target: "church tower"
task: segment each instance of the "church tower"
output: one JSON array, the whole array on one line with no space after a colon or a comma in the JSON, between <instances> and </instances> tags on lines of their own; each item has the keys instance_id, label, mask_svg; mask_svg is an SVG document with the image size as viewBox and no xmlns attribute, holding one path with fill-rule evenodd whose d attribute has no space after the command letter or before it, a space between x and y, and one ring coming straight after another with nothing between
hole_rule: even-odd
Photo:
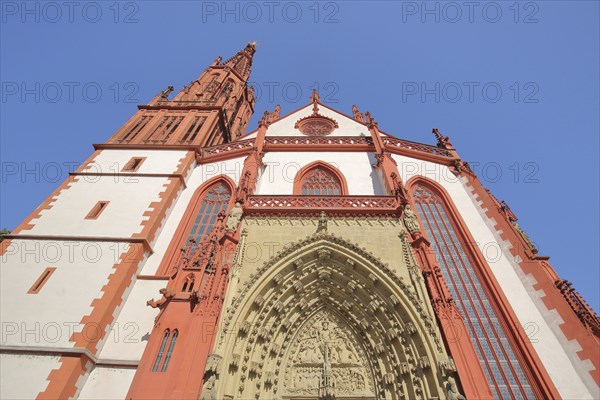
<instances>
[{"instance_id":1,"label":"church tower","mask_svg":"<svg viewBox=\"0 0 600 400\"><path fill-rule=\"evenodd\" d=\"M254 89L249 88L247 84L251 69L253 56L256 50L254 44L250 43L242 50L225 62L219 57L202 73L200 77L183 88L176 95L171 96L174 88L170 86L155 96L148 105L141 106L132 119L113 135L108 144L126 146L146 146L150 148L160 146L194 146L205 147L217 145L237 139L245 130L254 109L255 100L253 95Z\"/></svg>"},{"instance_id":2,"label":"church tower","mask_svg":"<svg viewBox=\"0 0 600 400\"><path fill-rule=\"evenodd\" d=\"M315 90L307 104L282 116L280 107L263 113L256 130L246 132L256 102L247 84L256 47L251 44L227 61L217 58L199 77L174 95L172 86L155 96L104 144L96 144L94 154L0 244L2 323L0 398L31 399L241 399L317 400L442 399L591 399L600 398L600 318L567 281L559 277L518 222L517 214L485 188L447 136L433 128L434 144L411 142L387 133L370 113L353 106L349 115L325 105Z\"/></svg>"}]
</instances>

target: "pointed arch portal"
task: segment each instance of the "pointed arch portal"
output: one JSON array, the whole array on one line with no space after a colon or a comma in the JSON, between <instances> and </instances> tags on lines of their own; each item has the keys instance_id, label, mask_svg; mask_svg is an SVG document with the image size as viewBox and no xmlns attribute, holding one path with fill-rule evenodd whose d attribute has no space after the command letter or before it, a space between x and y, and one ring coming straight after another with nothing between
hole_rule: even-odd
<instances>
[{"instance_id":1,"label":"pointed arch portal","mask_svg":"<svg viewBox=\"0 0 600 400\"><path fill-rule=\"evenodd\" d=\"M256 272L234 300L224 317L215 350L223 359L218 375L218 398L313 399L428 399L434 397L446 398L442 383L446 373L440 366L449 362L431 315L412 285L407 283L380 261L357 246L330 234L317 234L287 247Z\"/></svg>"}]
</instances>

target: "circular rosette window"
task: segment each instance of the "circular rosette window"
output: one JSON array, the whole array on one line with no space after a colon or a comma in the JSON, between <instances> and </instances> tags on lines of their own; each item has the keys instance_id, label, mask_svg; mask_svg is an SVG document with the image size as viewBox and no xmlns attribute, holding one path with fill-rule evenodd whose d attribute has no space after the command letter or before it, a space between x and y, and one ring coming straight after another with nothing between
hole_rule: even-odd
<instances>
[{"instance_id":1,"label":"circular rosette window","mask_svg":"<svg viewBox=\"0 0 600 400\"><path fill-rule=\"evenodd\" d=\"M311 136L323 136L328 135L332 133L334 129L338 128L338 125L336 121L330 118L319 115L311 115L300 120L296 123L295 128L299 130L303 134Z\"/></svg>"}]
</instances>

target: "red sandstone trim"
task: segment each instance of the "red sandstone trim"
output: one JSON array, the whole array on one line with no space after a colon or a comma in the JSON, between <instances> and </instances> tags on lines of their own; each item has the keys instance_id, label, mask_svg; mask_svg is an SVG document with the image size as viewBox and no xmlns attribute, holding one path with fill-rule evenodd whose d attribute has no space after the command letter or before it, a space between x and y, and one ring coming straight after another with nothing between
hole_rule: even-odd
<instances>
[{"instance_id":1,"label":"red sandstone trim","mask_svg":"<svg viewBox=\"0 0 600 400\"><path fill-rule=\"evenodd\" d=\"M38 400L46 400L69 399L75 396L78 390L77 383L80 378L87 373L90 362L84 357L70 357L64 356L59 359L61 366L51 371L48 377L49 384L43 392L40 392L36 398Z\"/></svg>"},{"instance_id":2,"label":"red sandstone trim","mask_svg":"<svg viewBox=\"0 0 600 400\"><path fill-rule=\"evenodd\" d=\"M475 244L476 242L455 206L448 192L436 182L423 176L414 176L406 183L410 190L419 182L434 188L443 199L448 211L451 215L450 221L455 223L458 234L462 236L465 251L472 259L476 267L476 272L484 286L491 295L491 306L496 309L501 324L511 345L516 348L515 354L524 367L525 372L533 383L532 387L538 396L545 398L559 399L560 395L549 376L526 334L503 291L490 268L484 256Z\"/></svg>"},{"instance_id":3,"label":"red sandstone trim","mask_svg":"<svg viewBox=\"0 0 600 400\"><path fill-rule=\"evenodd\" d=\"M600 387L600 340L588 331L573 311L555 285L558 275L546 258L537 256L530 251L520 235L513 226L500 211L491 195L487 192L477 177L469 173L469 181L464 185L471 189L482 203L481 207L488 210L484 211L487 217L496 221L496 231L501 232L500 237L503 241L508 241L511 245L510 253L515 257L520 257L523 261L518 264L525 275L532 275L537 282L533 287L536 291L543 290L544 296L540 298L548 311L556 310L564 322L558 326L568 341L575 340L583 349L576 354L582 361L588 360L596 367L589 372L596 383Z\"/></svg>"},{"instance_id":4,"label":"red sandstone trim","mask_svg":"<svg viewBox=\"0 0 600 400\"><path fill-rule=\"evenodd\" d=\"M41 212L52 208L53 202L57 200L62 191L70 188L71 184L78 181L77 177L69 176L58 188L53 191L51 195L46 198L28 217L24 219L22 223L12 230L13 235L25 230L31 230L35 225L32 221L41 217ZM79 172L83 171L99 155L100 151L95 151L75 172Z\"/></svg>"},{"instance_id":5,"label":"red sandstone trim","mask_svg":"<svg viewBox=\"0 0 600 400\"><path fill-rule=\"evenodd\" d=\"M33 229L35 225L32 221L41 217L42 211L51 209L54 203L63 190L68 190L71 186L71 184L78 181L78 178L69 176L57 189L53 191L51 195L46 198L39 206L11 232L15 234L24 231Z\"/></svg>"}]
</instances>

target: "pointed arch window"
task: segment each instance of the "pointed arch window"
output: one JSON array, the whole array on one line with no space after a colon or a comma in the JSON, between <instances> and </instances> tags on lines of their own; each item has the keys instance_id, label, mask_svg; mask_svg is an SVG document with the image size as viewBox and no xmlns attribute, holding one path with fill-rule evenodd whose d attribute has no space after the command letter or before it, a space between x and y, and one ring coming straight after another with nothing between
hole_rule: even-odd
<instances>
[{"instance_id":1,"label":"pointed arch window","mask_svg":"<svg viewBox=\"0 0 600 400\"><path fill-rule=\"evenodd\" d=\"M194 252L208 236L212 231L217 221L219 213L226 212L230 204L232 197L232 187L226 178L215 180L204 189L199 189L194 196L194 200L190 203L173 239L167 253L163 259L159 268L156 274L168 274L172 272L172 268L179 262L182 249ZM191 281L185 289L189 289ZM192 250L188 246L193 246Z\"/></svg>"},{"instance_id":2,"label":"pointed arch window","mask_svg":"<svg viewBox=\"0 0 600 400\"><path fill-rule=\"evenodd\" d=\"M168 340L170 336L170 332L167 328L164 333L162 341L153 366L152 370L153 372L157 372L159 368L167 343Z\"/></svg>"},{"instance_id":3,"label":"pointed arch window","mask_svg":"<svg viewBox=\"0 0 600 400\"><path fill-rule=\"evenodd\" d=\"M219 181L209 187L205 192L202 198L198 212L196 213L194 221L187 236L187 242L193 239L197 246L212 230L217 220L218 214L222 211L226 211L231 197L231 192L228 186L224 182Z\"/></svg>"},{"instance_id":4,"label":"pointed arch window","mask_svg":"<svg viewBox=\"0 0 600 400\"><path fill-rule=\"evenodd\" d=\"M174 330L165 358L165 360L162 367L161 372L166 372L167 369L172 356L173 351L175 347L176 341L178 337L178 330Z\"/></svg>"},{"instance_id":5,"label":"pointed arch window","mask_svg":"<svg viewBox=\"0 0 600 400\"><path fill-rule=\"evenodd\" d=\"M153 365L152 372L158 372L160 368L160 372L166 372L171 359L178 335L178 330L174 330L172 336L170 330L166 329L163 336L160 347ZM163 363L163 355L165 356ZM168 349L166 348L168 343ZM162 361L162 367L160 366Z\"/></svg>"},{"instance_id":6,"label":"pointed arch window","mask_svg":"<svg viewBox=\"0 0 600 400\"><path fill-rule=\"evenodd\" d=\"M193 275L191 274L187 277L186 278L181 291L184 292L192 292L194 288L195 280Z\"/></svg>"},{"instance_id":7,"label":"pointed arch window","mask_svg":"<svg viewBox=\"0 0 600 400\"><path fill-rule=\"evenodd\" d=\"M297 175L295 183L294 194L298 195L317 196L338 196L347 194L347 188L343 176L335 169L324 163L319 163L306 169L301 170Z\"/></svg>"},{"instance_id":8,"label":"pointed arch window","mask_svg":"<svg viewBox=\"0 0 600 400\"><path fill-rule=\"evenodd\" d=\"M522 366L512 347L500 321L502 317L492 305L493 300L485 289L486 283L480 280L475 268L477 264L464 244L466 240L460 240L461 235L457 229L459 222L455 220L444 199L437 191L418 182L412 189L416 210L420 217L426 234L432 241L432 246L444 278L466 324L469 336L473 344L490 386L498 399L531 399L536 398Z\"/></svg>"}]
</instances>

